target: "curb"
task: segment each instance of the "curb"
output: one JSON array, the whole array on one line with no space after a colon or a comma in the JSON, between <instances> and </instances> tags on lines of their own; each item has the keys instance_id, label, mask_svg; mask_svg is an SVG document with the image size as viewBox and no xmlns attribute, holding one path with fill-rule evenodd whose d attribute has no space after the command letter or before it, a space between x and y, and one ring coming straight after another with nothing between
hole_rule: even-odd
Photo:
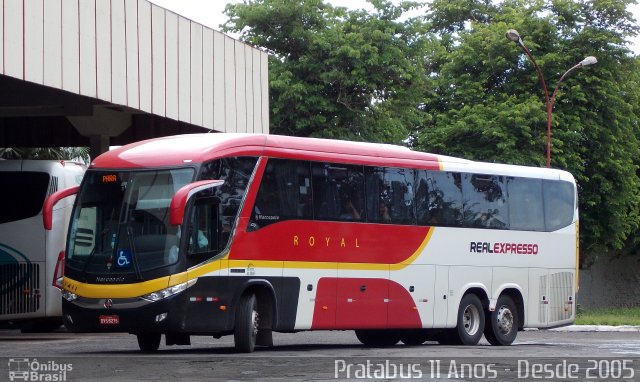
<instances>
[{"instance_id":1,"label":"curb","mask_svg":"<svg viewBox=\"0 0 640 382\"><path fill-rule=\"evenodd\" d=\"M567 332L640 332L640 326L623 325L619 326L601 325L571 325L563 327L550 329L550 331Z\"/></svg>"}]
</instances>

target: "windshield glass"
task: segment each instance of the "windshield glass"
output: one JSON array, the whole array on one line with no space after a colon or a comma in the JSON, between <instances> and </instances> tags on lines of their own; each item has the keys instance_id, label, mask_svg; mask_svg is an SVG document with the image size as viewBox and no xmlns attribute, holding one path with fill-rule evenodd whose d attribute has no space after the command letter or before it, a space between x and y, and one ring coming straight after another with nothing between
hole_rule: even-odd
<instances>
[{"instance_id":1,"label":"windshield glass","mask_svg":"<svg viewBox=\"0 0 640 382\"><path fill-rule=\"evenodd\" d=\"M48 191L50 178L47 173L39 172L2 172L0 175L0 199L5 201L0 216L0 224L25 219L37 215L40 211Z\"/></svg>"},{"instance_id":2,"label":"windshield glass","mask_svg":"<svg viewBox=\"0 0 640 382\"><path fill-rule=\"evenodd\" d=\"M140 278L140 273L175 263L178 257L170 252L177 249L179 239L178 226L170 225L169 206L172 198L176 191L193 180L194 168L142 171L99 171L91 170L86 173L85 178L74 213L65 264L70 268L84 273L115 274L135 274Z\"/></svg>"}]
</instances>

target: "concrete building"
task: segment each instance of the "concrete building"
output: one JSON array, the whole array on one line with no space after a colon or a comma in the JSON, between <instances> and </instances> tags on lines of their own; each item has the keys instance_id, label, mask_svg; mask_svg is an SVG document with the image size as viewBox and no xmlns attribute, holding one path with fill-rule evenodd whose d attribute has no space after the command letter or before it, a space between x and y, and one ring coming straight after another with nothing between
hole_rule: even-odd
<instances>
[{"instance_id":1,"label":"concrete building","mask_svg":"<svg viewBox=\"0 0 640 382\"><path fill-rule=\"evenodd\" d=\"M117 145L157 136L193 132L246 132L269 133L267 54L218 32L143 0L0 0L0 147L92 146L92 154L105 151L109 145Z\"/></svg>"}]
</instances>

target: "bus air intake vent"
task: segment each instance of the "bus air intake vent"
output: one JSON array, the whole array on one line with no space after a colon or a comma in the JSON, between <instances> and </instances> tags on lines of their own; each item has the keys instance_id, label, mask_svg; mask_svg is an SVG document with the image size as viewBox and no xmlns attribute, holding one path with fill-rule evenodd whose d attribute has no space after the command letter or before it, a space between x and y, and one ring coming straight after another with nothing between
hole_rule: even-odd
<instances>
[{"instance_id":1,"label":"bus air intake vent","mask_svg":"<svg viewBox=\"0 0 640 382\"><path fill-rule=\"evenodd\" d=\"M11 264L0 264L0 315L8 315L37 312L40 306L40 264L13 263Z\"/></svg>"},{"instance_id":2,"label":"bus air intake vent","mask_svg":"<svg viewBox=\"0 0 640 382\"><path fill-rule=\"evenodd\" d=\"M58 177L56 176L51 176L51 179L49 187L47 194L48 196L58 191Z\"/></svg>"},{"instance_id":3,"label":"bus air intake vent","mask_svg":"<svg viewBox=\"0 0 640 382\"><path fill-rule=\"evenodd\" d=\"M550 323L560 321L571 319L573 312L573 306L568 304L568 297L573 295L573 273L569 272L560 272L550 274L550 314L549 319Z\"/></svg>"}]
</instances>

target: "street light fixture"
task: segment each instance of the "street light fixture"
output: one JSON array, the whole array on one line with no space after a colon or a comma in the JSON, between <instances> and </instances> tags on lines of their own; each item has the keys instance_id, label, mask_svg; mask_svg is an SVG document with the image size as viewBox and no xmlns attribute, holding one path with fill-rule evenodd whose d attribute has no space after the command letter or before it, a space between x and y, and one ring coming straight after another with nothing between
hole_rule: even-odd
<instances>
[{"instance_id":1,"label":"street light fixture","mask_svg":"<svg viewBox=\"0 0 640 382\"><path fill-rule=\"evenodd\" d=\"M514 29L511 29L506 32L506 38L520 46L532 62L537 71L544 92L547 111L547 155L546 164L547 168L550 168L551 156L551 125L553 104L560 84L569 73L578 68L585 66L596 64L598 60L593 56L588 56L565 72L558 81L550 98L542 72L540 68L537 64L530 51L524 44L518 32Z\"/></svg>"}]
</instances>

